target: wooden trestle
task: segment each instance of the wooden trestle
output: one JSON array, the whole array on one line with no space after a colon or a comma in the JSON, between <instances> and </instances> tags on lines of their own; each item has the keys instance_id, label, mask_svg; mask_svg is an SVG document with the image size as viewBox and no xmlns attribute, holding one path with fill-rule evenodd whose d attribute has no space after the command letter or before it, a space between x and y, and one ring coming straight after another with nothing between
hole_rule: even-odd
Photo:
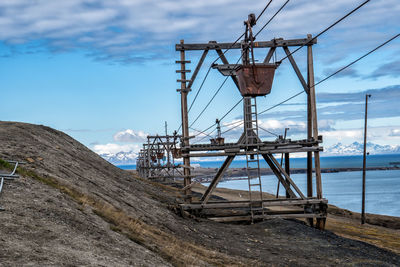
<instances>
[{"instance_id":1,"label":"wooden trestle","mask_svg":"<svg viewBox=\"0 0 400 267\"><path fill-rule=\"evenodd\" d=\"M249 64L249 60L247 43L218 43L214 41L202 44L186 44L182 41L176 45L176 50L180 52L180 60L176 62L182 67L178 71L181 75L181 79L177 80L181 85L178 90L181 94L182 114L182 137L181 150L184 161L184 170L186 203L180 205L183 210L194 212L220 222L237 221L271 218L306 218L311 226L316 218L316 228L324 229L327 212L327 200L323 199L319 152L323 150L320 144L323 138L318 135L317 114L315 94L312 46L318 41L309 34L307 38L290 40L276 39L269 41L254 42L252 46L256 49L269 48L263 63L269 63L276 49L281 47L285 53L307 96L307 138L303 140L293 140L280 138L272 142L262 141L257 134L257 128L252 128L255 119L251 117L253 113L246 113L246 107L251 106L251 97L244 97L244 131L237 143L213 144L190 144L189 139L187 105L187 96L200 69L209 51L215 50L224 64L223 69L235 68L232 64L230 65L222 49L242 49L245 53L243 57L244 64ZM264 159L286 191L286 197L275 199L260 199L262 209L254 214L250 210L255 201L247 201L213 202L209 201L213 191L236 156L245 155L254 158L252 155L259 155ZM227 157L198 203L191 202L191 192L190 157L214 157L216 156ZM290 153L298 153L307 152L307 191L305 195L290 177L289 158ZM307 78L304 78L293 56L288 47L302 47L307 46ZM187 68L185 64L190 62L185 59L185 51L202 50L203 53L190 80L186 79ZM274 154L285 153L285 168L275 159ZM212 216L209 210L225 210L225 216ZM233 81L238 86L238 81L233 72L226 73ZM248 143L249 130L253 132L252 136L256 138L256 142ZM313 170L315 174L315 196L313 192ZM275 207L280 207L279 211Z\"/></svg>"}]
</instances>

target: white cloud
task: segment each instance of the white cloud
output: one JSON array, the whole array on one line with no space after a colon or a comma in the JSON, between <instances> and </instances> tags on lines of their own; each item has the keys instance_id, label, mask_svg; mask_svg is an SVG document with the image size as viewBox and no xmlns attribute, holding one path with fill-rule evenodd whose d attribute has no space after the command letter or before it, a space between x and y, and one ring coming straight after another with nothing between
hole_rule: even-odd
<instances>
[{"instance_id":1,"label":"white cloud","mask_svg":"<svg viewBox=\"0 0 400 267\"><path fill-rule=\"evenodd\" d=\"M121 131L114 134L113 139L118 142L125 142L142 143L146 141L147 139L148 134L142 131L137 131L137 132L131 129L126 129L128 130Z\"/></svg>"},{"instance_id":2,"label":"white cloud","mask_svg":"<svg viewBox=\"0 0 400 267\"><path fill-rule=\"evenodd\" d=\"M250 6L247 1L233 0L163 0L116 0L112 1L86 0L53 1L47 0L1 0L0 7L2 14L0 21L0 39L10 44L17 43L25 43L38 40L45 41L50 51L64 51L70 49L84 49L90 51L89 55L96 58L124 62L143 60L152 57L165 57L165 46L171 47L181 37L190 42L205 42L209 40L230 41L243 32L243 21L250 12L259 13L267 2L263 1L252 1ZM389 32L395 32L399 19L400 6L397 0L376 0L368 4L336 27L339 31L330 31L329 38L336 40L330 44L326 42L323 48L330 52L326 60L347 56L361 47L369 47ZM261 35L259 39L271 39L275 37L295 38L310 33L317 33L360 3L344 0L337 1L323 0L316 2L311 0L291 1ZM270 18L275 11L282 5L284 1L274 1L260 20L256 29ZM382 26L386 32L382 34Z\"/></svg>"},{"instance_id":3,"label":"white cloud","mask_svg":"<svg viewBox=\"0 0 400 267\"><path fill-rule=\"evenodd\" d=\"M121 145L113 143L110 143L106 144L98 144L93 146L93 151L100 155L103 154L110 154L114 155L118 153L119 152L129 152L134 151L132 152L137 152L140 150L141 146L136 144L131 144Z\"/></svg>"},{"instance_id":4,"label":"white cloud","mask_svg":"<svg viewBox=\"0 0 400 267\"><path fill-rule=\"evenodd\" d=\"M390 136L400 136L400 129L392 129L390 133Z\"/></svg>"}]
</instances>

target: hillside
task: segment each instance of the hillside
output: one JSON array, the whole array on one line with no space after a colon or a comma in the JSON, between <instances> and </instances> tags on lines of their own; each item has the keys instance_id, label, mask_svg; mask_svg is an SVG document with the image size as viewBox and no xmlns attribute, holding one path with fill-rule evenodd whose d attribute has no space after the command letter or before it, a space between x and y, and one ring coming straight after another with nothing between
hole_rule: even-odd
<instances>
[{"instance_id":1,"label":"hillside","mask_svg":"<svg viewBox=\"0 0 400 267\"><path fill-rule=\"evenodd\" d=\"M270 265L282 266L295 265L319 266L324 265L366 265L395 266L400 264L400 256L387 250L365 243L340 237L328 231L324 232L308 227L297 221L275 219L252 225L223 224L197 219L182 218L174 207L180 190L144 181L112 165L75 140L63 133L44 126L10 122L0 122L1 158L27 161L26 165L18 171L22 175L19 180L6 182L0 197L0 205L6 209L0 213L0 262L5 265L90 265L117 266L138 265L142 266L199 265L241 265L245 266ZM1 161L4 169L10 167Z\"/></svg>"}]
</instances>

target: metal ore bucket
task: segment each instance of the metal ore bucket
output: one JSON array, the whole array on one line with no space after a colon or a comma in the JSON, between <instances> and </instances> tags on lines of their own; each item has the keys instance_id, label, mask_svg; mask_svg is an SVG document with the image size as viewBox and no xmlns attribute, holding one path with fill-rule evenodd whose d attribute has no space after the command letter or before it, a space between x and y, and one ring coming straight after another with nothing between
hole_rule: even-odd
<instances>
[{"instance_id":1,"label":"metal ore bucket","mask_svg":"<svg viewBox=\"0 0 400 267\"><path fill-rule=\"evenodd\" d=\"M273 81L275 70L278 65L272 64L256 64L254 65L240 65L235 69L236 75L238 79L239 85L239 89L242 96L249 96L253 97L258 96L264 96L270 93Z\"/></svg>"}]
</instances>

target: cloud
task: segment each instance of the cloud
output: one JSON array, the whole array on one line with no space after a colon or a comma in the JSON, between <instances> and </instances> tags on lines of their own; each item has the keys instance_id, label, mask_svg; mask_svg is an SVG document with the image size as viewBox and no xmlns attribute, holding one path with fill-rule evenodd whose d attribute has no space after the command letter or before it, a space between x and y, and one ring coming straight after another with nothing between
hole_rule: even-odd
<instances>
[{"instance_id":1,"label":"cloud","mask_svg":"<svg viewBox=\"0 0 400 267\"><path fill-rule=\"evenodd\" d=\"M369 75L368 74L367 78L376 79L380 77L385 76L393 77L395 78L400 77L400 60L396 60L382 65L380 66Z\"/></svg>"},{"instance_id":2,"label":"cloud","mask_svg":"<svg viewBox=\"0 0 400 267\"><path fill-rule=\"evenodd\" d=\"M121 131L114 134L113 139L118 142L125 142L142 143L147 140L147 138L148 134L142 131L137 131L137 132L131 129L126 129L128 130Z\"/></svg>"},{"instance_id":3,"label":"cloud","mask_svg":"<svg viewBox=\"0 0 400 267\"><path fill-rule=\"evenodd\" d=\"M337 78L348 77L352 78L356 78L361 77L361 76L356 69L350 67L342 71L333 77ZM338 70L337 68L333 68L329 67L330 68L327 68L322 72L326 75L324 76L328 76L332 74Z\"/></svg>"},{"instance_id":4,"label":"cloud","mask_svg":"<svg viewBox=\"0 0 400 267\"><path fill-rule=\"evenodd\" d=\"M210 40L231 41L243 31L243 21L250 12L259 13L265 5L265 1L252 1L250 6L247 1L233 0L163 0L117 0L111 1L85 0L52 1L46 0L2 0L0 4L1 15L0 20L0 39L10 46L40 42L50 51L58 53L77 49L87 51L87 55L95 59L123 63L141 62L156 58L167 58L173 54L173 44L178 40L184 38L189 42L206 42ZM389 32L396 32L399 18L400 7L397 0L377 0L369 3L321 38L331 38L319 49L325 54L324 61L331 62L349 57L356 51L372 47ZM344 0L332 1L328 0L314 1L291 1L260 36L259 39L271 39L275 37L295 38L302 37L307 33L318 33L331 23L359 4ZM274 1L260 20L255 30L259 29L283 3L283 1ZM386 32L381 32L383 26Z\"/></svg>"},{"instance_id":5,"label":"cloud","mask_svg":"<svg viewBox=\"0 0 400 267\"><path fill-rule=\"evenodd\" d=\"M107 144L98 144L93 146L93 151L100 155L105 154L116 154L119 152L130 152L132 151L137 152L140 150L141 146L137 144L131 144L121 145L113 143L109 143Z\"/></svg>"},{"instance_id":6,"label":"cloud","mask_svg":"<svg viewBox=\"0 0 400 267\"><path fill-rule=\"evenodd\" d=\"M389 135L390 136L400 136L400 129L392 129Z\"/></svg>"},{"instance_id":7,"label":"cloud","mask_svg":"<svg viewBox=\"0 0 400 267\"><path fill-rule=\"evenodd\" d=\"M370 89L358 92L340 93L321 93L317 94L318 114L318 120L355 120L364 118L365 98L365 94L371 94L372 96L369 101L369 110L368 117L372 119L375 118L387 118L400 116L400 112L398 108L398 101L400 98L400 85L396 85L377 89ZM304 110L281 110L260 115L259 118L266 119L272 118L282 120L293 120L298 121L306 119L306 107L304 104Z\"/></svg>"}]
</instances>

